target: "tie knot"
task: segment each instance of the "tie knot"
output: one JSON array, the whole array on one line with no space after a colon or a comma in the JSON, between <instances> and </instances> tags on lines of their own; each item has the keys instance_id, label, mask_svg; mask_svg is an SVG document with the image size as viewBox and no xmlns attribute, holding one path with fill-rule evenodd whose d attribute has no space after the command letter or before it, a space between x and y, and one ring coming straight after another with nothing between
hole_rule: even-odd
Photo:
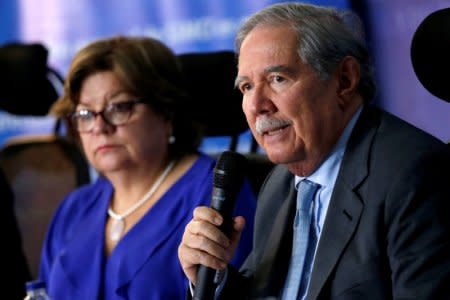
<instances>
[{"instance_id":1,"label":"tie knot","mask_svg":"<svg viewBox=\"0 0 450 300\"><path fill-rule=\"evenodd\" d=\"M304 179L297 184L297 193L298 191L297 200L297 207L302 210L309 210L310 207L316 193L320 186L320 185L309 180L305 179Z\"/></svg>"}]
</instances>

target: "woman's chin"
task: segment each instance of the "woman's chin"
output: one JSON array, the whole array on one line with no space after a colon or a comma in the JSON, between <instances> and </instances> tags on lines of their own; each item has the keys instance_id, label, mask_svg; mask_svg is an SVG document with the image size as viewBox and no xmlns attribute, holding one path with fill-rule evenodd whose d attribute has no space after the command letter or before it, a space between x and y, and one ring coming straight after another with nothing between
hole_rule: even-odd
<instances>
[{"instance_id":1,"label":"woman's chin","mask_svg":"<svg viewBox=\"0 0 450 300\"><path fill-rule=\"evenodd\" d=\"M94 168L99 172L105 175L109 173L113 173L121 171L126 170L125 163L118 160L112 160L114 161L108 160L104 160L97 162L94 166Z\"/></svg>"}]
</instances>

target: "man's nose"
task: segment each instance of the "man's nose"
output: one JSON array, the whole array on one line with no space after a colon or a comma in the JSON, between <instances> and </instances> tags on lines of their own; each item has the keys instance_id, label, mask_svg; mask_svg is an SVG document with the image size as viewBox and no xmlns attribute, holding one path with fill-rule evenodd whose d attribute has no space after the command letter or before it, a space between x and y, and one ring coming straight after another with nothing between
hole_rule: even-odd
<instances>
[{"instance_id":1,"label":"man's nose","mask_svg":"<svg viewBox=\"0 0 450 300\"><path fill-rule=\"evenodd\" d=\"M248 93L244 97L244 101L247 101L248 109L251 113L255 114L259 114L268 112L272 110L274 106L271 99L271 95L267 88L262 84L258 84L260 85L255 85L253 89Z\"/></svg>"}]
</instances>

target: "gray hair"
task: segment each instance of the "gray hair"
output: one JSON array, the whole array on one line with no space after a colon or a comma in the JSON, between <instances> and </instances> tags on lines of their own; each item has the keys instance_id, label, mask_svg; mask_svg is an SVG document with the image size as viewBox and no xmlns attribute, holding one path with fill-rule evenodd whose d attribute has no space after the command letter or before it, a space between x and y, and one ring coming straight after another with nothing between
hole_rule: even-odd
<instances>
[{"instance_id":1,"label":"gray hair","mask_svg":"<svg viewBox=\"0 0 450 300\"><path fill-rule=\"evenodd\" d=\"M352 56L360 62L361 76L358 89L363 98L368 102L375 96L376 88L373 72L373 68L364 39L364 32L361 20L357 15L350 11L342 11L332 8L299 3L279 3L270 6L249 17L240 28L237 34L235 42L236 51L238 54L243 41L252 30L258 26L291 26L297 34L298 42L298 54L301 59L317 71L322 80L328 79L345 56Z\"/></svg>"}]
</instances>

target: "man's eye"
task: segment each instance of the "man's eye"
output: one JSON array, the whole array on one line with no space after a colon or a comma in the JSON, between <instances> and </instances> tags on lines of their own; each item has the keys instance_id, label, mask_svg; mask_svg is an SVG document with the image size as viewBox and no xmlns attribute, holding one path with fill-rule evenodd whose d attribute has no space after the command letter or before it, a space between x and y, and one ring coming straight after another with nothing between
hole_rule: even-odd
<instances>
[{"instance_id":1,"label":"man's eye","mask_svg":"<svg viewBox=\"0 0 450 300\"><path fill-rule=\"evenodd\" d=\"M274 75L272 80L275 82L279 83L284 81L285 80L282 76L276 75Z\"/></svg>"},{"instance_id":2,"label":"man's eye","mask_svg":"<svg viewBox=\"0 0 450 300\"><path fill-rule=\"evenodd\" d=\"M243 94L246 90L247 91L251 89L251 85L247 83L243 83L239 88L239 89Z\"/></svg>"}]
</instances>

